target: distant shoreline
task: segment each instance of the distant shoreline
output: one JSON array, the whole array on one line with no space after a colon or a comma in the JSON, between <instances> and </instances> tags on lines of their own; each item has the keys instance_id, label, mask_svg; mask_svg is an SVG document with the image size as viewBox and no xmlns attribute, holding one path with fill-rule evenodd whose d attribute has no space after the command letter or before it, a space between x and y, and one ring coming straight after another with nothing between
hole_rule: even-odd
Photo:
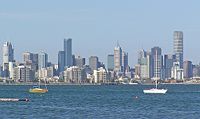
<instances>
[{"instance_id":1,"label":"distant shoreline","mask_svg":"<svg viewBox=\"0 0 200 119\"><path fill-rule=\"evenodd\" d=\"M49 84L45 84L48 86L55 85L62 85L77 86L75 85L80 86L80 85L85 86L95 86L99 85L97 86L102 85L121 85L119 86L123 85L127 86L128 85L128 86L143 85L156 85L152 83L133 84L127 84L113 83L95 83L97 84L93 83L95 84L89 83L47 83ZM25 85L29 86L38 85L38 83L33 83L30 82L26 83L0 83L0 85L11 85L16 86ZM200 83L160 83L162 84L158 84L161 85L200 85ZM41 83L41 85L45 85L44 83Z\"/></svg>"}]
</instances>

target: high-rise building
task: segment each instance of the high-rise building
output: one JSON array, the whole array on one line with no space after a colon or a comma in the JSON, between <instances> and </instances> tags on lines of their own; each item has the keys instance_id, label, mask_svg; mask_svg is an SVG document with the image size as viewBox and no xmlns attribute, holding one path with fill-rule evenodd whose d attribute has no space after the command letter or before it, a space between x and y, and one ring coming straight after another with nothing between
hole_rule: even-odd
<instances>
[{"instance_id":1,"label":"high-rise building","mask_svg":"<svg viewBox=\"0 0 200 119\"><path fill-rule=\"evenodd\" d=\"M147 52L143 50L141 50L140 52L139 50L138 58L138 62L140 69L140 76L138 76L142 79L147 79L151 78L150 75L150 69L151 57L151 53Z\"/></svg>"},{"instance_id":2,"label":"high-rise building","mask_svg":"<svg viewBox=\"0 0 200 119\"><path fill-rule=\"evenodd\" d=\"M32 69L32 70L37 71L38 69L38 54L36 54L29 52L24 52L23 55L23 60L27 68L28 67Z\"/></svg>"},{"instance_id":3,"label":"high-rise building","mask_svg":"<svg viewBox=\"0 0 200 119\"><path fill-rule=\"evenodd\" d=\"M48 61L48 57L47 53L43 52L41 52L40 54L39 52L38 59L38 67L39 69L44 68L48 67L47 66Z\"/></svg>"},{"instance_id":4,"label":"high-rise building","mask_svg":"<svg viewBox=\"0 0 200 119\"><path fill-rule=\"evenodd\" d=\"M24 63L28 62L32 62L33 58L33 53L28 52L24 52L23 55L23 59Z\"/></svg>"},{"instance_id":5,"label":"high-rise building","mask_svg":"<svg viewBox=\"0 0 200 119\"><path fill-rule=\"evenodd\" d=\"M99 67L99 61L97 56L91 56L89 59L89 65L92 71L97 70Z\"/></svg>"},{"instance_id":6,"label":"high-rise building","mask_svg":"<svg viewBox=\"0 0 200 119\"><path fill-rule=\"evenodd\" d=\"M176 62L179 62L180 68L183 68L183 32L181 31L174 31L174 53L176 57Z\"/></svg>"},{"instance_id":7,"label":"high-rise building","mask_svg":"<svg viewBox=\"0 0 200 119\"><path fill-rule=\"evenodd\" d=\"M70 38L68 39L64 39L64 45L65 59L65 67L69 67L72 66L72 62L73 64L72 59L72 39Z\"/></svg>"},{"instance_id":8,"label":"high-rise building","mask_svg":"<svg viewBox=\"0 0 200 119\"><path fill-rule=\"evenodd\" d=\"M193 69L192 62L190 61L184 61L183 67L184 71L183 69L184 73L184 78L187 78L185 79L190 78L193 76Z\"/></svg>"},{"instance_id":9,"label":"high-rise building","mask_svg":"<svg viewBox=\"0 0 200 119\"><path fill-rule=\"evenodd\" d=\"M173 66L173 62L175 62L175 55L170 54L166 54L165 56L164 54L164 63L165 75L165 79L170 79L171 77L171 70Z\"/></svg>"},{"instance_id":10,"label":"high-rise building","mask_svg":"<svg viewBox=\"0 0 200 119\"><path fill-rule=\"evenodd\" d=\"M114 55L113 54L109 54L107 57L107 67L108 71L113 71L114 69Z\"/></svg>"},{"instance_id":11,"label":"high-rise building","mask_svg":"<svg viewBox=\"0 0 200 119\"><path fill-rule=\"evenodd\" d=\"M98 68L98 70L94 70L94 75L93 73L94 77L94 83L105 83L107 80L107 72L103 67L99 67L101 68Z\"/></svg>"},{"instance_id":12,"label":"high-rise building","mask_svg":"<svg viewBox=\"0 0 200 119\"><path fill-rule=\"evenodd\" d=\"M79 67L80 67L80 68L84 66L85 64L85 58L83 58L80 56L76 57L75 56L74 65Z\"/></svg>"},{"instance_id":13,"label":"high-rise building","mask_svg":"<svg viewBox=\"0 0 200 119\"><path fill-rule=\"evenodd\" d=\"M9 66L9 62L14 62L14 50L11 43L9 42L5 42L3 45L2 49L3 53L3 67L2 76L5 77L9 77L10 73L9 70L10 72Z\"/></svg>"},{"instance_id":14,"label":"high-rise building","mask_svg":"<svg viewBox=\"0 0 200 119\"><path fill-rule=\"evenodd\" d=\"M15 67L13 70L13 80L17 82L27 82L31 81L35 79L35 72L29 68L28 68L24 66L17 66L19 67Z\"/></svg>"},{"instance_id":15,"label":"high-rise building","mask_svg":"<svg viewBox=\"0 0 200 119\"><path fill-rule=\"evenodd\" d=\"M161 48L157 47L155 47L151 49L152 60L152 64L153 68L152 67L153 78L163 79L162 78L162 52Z\"/></svg>"},{"instance_id":16,"label":"high-rise building","mask_svg":"<svg viewBox=\"0 0 200 119\"><path fill-rule=\"evenodd\" d=\"M122 53L122 71L125 72L128 67L128 52L127 54L124 50Z\"/></svg>"},{"instance_id":17,"label":"high-rise building","mask_svg":"<svg viewBox=\"0 0 200 119\"><path fill-rule=\"evenodd\" d=\"M82 68L80 68L76 66L74 66L67 68L64 72L64 81L68 83L81 83L85 81L86 79L86 73L84 69Z\"/></svg>"},{"instance_id":18,"label":"high-rise building","mask_svg":"<svg viewBox=\"0 0 200 119\"><path fill-rule=\"evenodd\" d=\"M118 43L117 47L114 48L114 71L118 72L122 72L122 50L120 46L119 45Z\"/></svg>"},{"instance_id":19,"label":"high-rise building","mask_svg":"<svg viewBox=\"0 0 200 119\"><path fill-rule=\"evenodd\" d=\"M65 65L65 52L63 51L59 51L58 56L58 72L60 72L64 71Z\"/></svg>"},{"instance_id":20,"label":"high-rise building","mask_svg":"<svg viewBox=\"0 0 200 119\"><path fill-rule=\"evenodd\" d=\"M9 62L13 62L14 60L14 50L11 43L10 42L6 42L3 46L2 51L3 49L3 64L7 63L8 65Z\"/></svg>"}]
</instances>

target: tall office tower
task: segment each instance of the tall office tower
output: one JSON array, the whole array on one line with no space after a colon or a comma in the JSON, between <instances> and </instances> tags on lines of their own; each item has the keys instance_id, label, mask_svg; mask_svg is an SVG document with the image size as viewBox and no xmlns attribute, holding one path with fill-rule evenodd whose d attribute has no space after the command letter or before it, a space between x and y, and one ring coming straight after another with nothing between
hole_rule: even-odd
<instances>
[{"instance_id":1,"label":"tall office tower","mask_svg":"<svg viewBox=\"0 0 200 119\"><path fill-rule=\"evenodd\" d=\"M162 78L162 52L161 48L157 47L155 47L151 49L152 60L152 64L153 68L152 67L153 78L163 79Z\"/></svg>"},{"instance_id":2,"label":"tall office tower","mask_svg":"<svg viewBox=\"0 0 200 119\"><path fill-rule=\"evenodd\" d=\"M143 50L141 50L140 52L139 50L138 57L138 64L140 67L140 76L138 76L142 79L149 79L150 77L150 66L151 54Z\"/></svg>"},{"instance_id":3,"label":"tall office tower","mask_svg":"<svg viewBox=\"0 0 200 119\"><path fill-rule=\"evenodd\" d=\"M59 51L58 56L58 71L59 73L63 71L64 71L65 67L65 52L63 51Z\"/></svg>"},{"instance_id":4,"label":"tall office tower","mask_svg":"<svg viewBox=\"0 0 200 119\"><path fill-rule=\"evenodd\" d=\"M72 59L72 39L70 38L68 39L64 39L64 45L65 59L65 66L68 67L72 66L72 62L73 64Z\"/></svg>"},{"instance_id":5,"label":"tall office tower","mask_svg":"<svg viewBox=\"0 0 200 119\"><path fill-rule=\"evenodd\" d=\"M40 54L39 52L38 59L38 68L40 69L48 67L47 66L48 61L48 57L47 53L43 52L41 52Z\"/></svg>"},{"instance_id":6,"label":"tall office tower","mask_svg":"<svg viewBox=\"0 0 200 119\"><path fill-rule=\"evenodd\" d=\"M92 71L97 70L99 67L99 61L97 56L91 56L89 59L89 65Z\"/></svg>"},{"instance_id":7,"label":"tall office tower","mask_svg":"<svg viewBox=\"0 0 200 119\"><path fill-rule=\"evenodd\" d=\"M123 51L122 54L122 71L125 72L128 67L129 69L128 64L128 53L127 53Z\"/></svg>"},{"instance_id":8,"label":"tall office tower","mask_svg":"<svg viewBox=\"0 0 200 119\"><path fill-rule=\"evenodd\" d=\"M174 63L176 59L174 58L176 58L175 55L170 54L166 54L165 56L164 54L164 63L165 75L165 79L170 79L171 77L171 70L173 66L173 61Z\"/></svg>"},{"instance_id":9,"label":"tall office tower","mask_svg":"<svg viewBox=\"0 0 200 119\"><path fill-rule=\"evenodd\" d=\"M13 62L14 60L14 50L11 43L9 42L5 42L5 44L4 44L2 49L3 53L3 67L4 65L4 64L8 64L9 62ZM3 68L4 70L4 67Z\"/></svg>"},{"instance_id":10,"label":"tall office tower","mask_svg":"<svg viewBox=\"0 0 200 119\"><path fill-rule=\"evenodd\" d=\"M82 68L85 64L85 58L80 57L82 56L77 56L76 58L75 56L74 65L80 67L78 68Z\"/></svg>"},{"instance_id":11,"label":"tall office tower","mask_svg":"<svg viewBox=\"0 0 200 119\"><path fill-rule=\"evenodd\" d=\"M193 69L192 62L190 61L184 61L183 66L184 71L183 69L184 73L184 78L191 78L193 75Z\"/></svg>"},{"instance_id":12,"label":"tall office tower","mask_svg":"<svg viewBox=\"0 0 200 119\"><path fill-rule=\"evenodd\" d=\"M109 54L107 57L107 67L108 71L113 71L114 69L114 55L113 54Z\"/></svg>"},{"instance_id":13,"label":"tall office tower","mask_svg":"<svg viewBox=\"0 0 200 119\"><path fill-rule=\"evenodd\" d=\"M14 62L14 50L11 43L9 42L5 42L3 45L2 49L3 53L3 69L2 76L5 77L9 77L10 72L8 71L10 71L9 66L9 62Z\"/></svg>"},{"instance_id":14,"label":"tall office tower","mask_svg":"<svg viewBox=\"0 0 200 119\"><path fill-rule=\"evenodd\" d=\"M176 57L176 62L180 62L179 63L180 66L178 67L183 68L183 32L181 31L174 31L174 53Z\"/></svg>"},{"instance_id":15,"label":"tall office tower","mask_svg":"<svg viewBox=\"0 0 200 119\"><path fill-rule=\"evenodd\" d=\"M138 56L138 64L142 64L141 63L142 58L146 57L146 51L144 51L143 49L139 51Z\"/></svg>"},{"instance_id":16,"label":"tall office tower","mask_svg":"<svg viewBox=\"0 0 200 119\"><path fill-rule=\"evenodd\" d=\"M23 55L23 59L24 63L29 62L32 60L33 54L29 52L24 52Z\"/></svg>"},{"instance_id":17,"label":"tall office tower","mask_svg":"<svg viewBox=\"0 0 200 119\"><path fill-rule=\"evenodd\" d=\"M119 45L118 43L117 47L114 48L114 71L119 72L123 71L122 70L122 50L120 46Z\"/></svg>"}]
</instances>

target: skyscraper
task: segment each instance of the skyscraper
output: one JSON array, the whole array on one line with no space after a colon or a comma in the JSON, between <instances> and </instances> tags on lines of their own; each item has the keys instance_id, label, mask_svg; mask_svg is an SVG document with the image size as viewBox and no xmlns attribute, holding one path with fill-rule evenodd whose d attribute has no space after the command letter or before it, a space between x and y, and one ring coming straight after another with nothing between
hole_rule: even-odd
<instances>
[{"instance_id":1,"label":"skyscraper","mask_svg":"<svg viewBox=\"0 0 200 119\"><path fill-rule=\"evenodd\" d=\"M150 68L151 58L151 54L150 53L143 50L141 50L140 52L139 50L138 57L138 62L140 71L139 76L140 78L145 79L149 79L150 77Z\"/></svg>"},{"instance_id":2,"label":"skyscraper","mask_svg":"<svg viewBox=\"0 0 200 119\"><path fill-rule=\"evenodd\" d=\"M122 50L120 46L119 45L119 44L116 45L118 46L114 48L114 71L119 72L123 71L122 70Z\"/></svg>"},{"instance_id":3,"label":"skyscraper","mask_svg":"<svg viewBox=\"0 0 200 119\"><path fill-rule=\"evenodd\" d=\"M80 57L82 56L77 56L76 58L75 56L74 65L80 67L78 68L82 68L85 64L85 58Z\"/></svg>"},{"instance_id":4,"label":"skyscraper","mask_svg":"<svg viewBox=\"0 0 200 119\"><path fill-rule=\"evenodd\" d=\"M9 62L13 62L14 60L14 50L11 43L9 42L5 42L5 44L4 44L2 49L3 51L3 64L6 64L4 63L8 64Z\"/></svg>"},{"instance_id":5,"label":"skyscraper","mask_svg":"<svg viewBox=\"0 0 200 119\"><path fill-rule=\"evenodd\" d=\"M153 77L156 78L161 79L162 77L162 52L161 48L157 47L155 47L151 49L152 59L152 64L153 68L152 69Z\"/></svg>"},{"instance_id":6,"label":"skyscraper","mask_svg":"<svg viewBox=\"0 0 200 119\"><path fill-rule=\"evenodd\" d=\"M127 54L124 50L122 53L122 69L124 73L125 71L128 67L128 52Z\"/></svg>"},{"instance_id":7,"label":"skyscraper","mask_svg":"<svg viewBox=\"0 0 200 119\"><path fill-rule=\"evenodd\" d=\"M65 59L65 66L68 67L72 66L72 39L70 38L68 39L64 39L64 45Z\"/></svg>"},{"instance_id":8,"label":"skyscraper","mask_svg":"<svg viewBox=\"0 0 200 119\"><path fill-rule=\"evenodd\" d=\"M174 31L174 53L176 57L176 62L180 62L179 63L180 66L178 67L183 68L183 32L181 31Z\"/></svg>"},{"instance_id":9,"label":"skyscraper","mask_svg":"<svg viewBox=\"0 0 200 119\"><path fill-rule=\"evenodd\" d=\"M43 52L41 52L40 54L39 52L38 59L38 67L39 69L44 68L48 67L47 66L48 61L48 57L47 53Z\"/></svg>"},{"instance_id":10,"label":"skyscraper","mask_svg":"<svg viewBox=\"0 0 200 119\"><path fill-rule=\"evenodd\" d=\"M192 62L190 61L184 61L183 67L184 71L183 69L184 73L184 78L191 78L193 75L193 69Z\"/></svg>"},{"instance_id":11,"label":"skyscraper","mask_svg":"<svg viewBox=\"0 0 200 119\"><path fill-rule=\"evenodd\" d=\"M3 54L3 69L2 76L5 77L9 77L10 72L8 71L10 71L9 66L9 62L14 62L14 50L11 43L9 42L5 42L5 45L4 43L2 48Z\"/></svg>"},{"instance_id":12,"label":"skyscraper","mask_svg":"<svg viewBox=\"0 0 200 119\"><path fill-rule=\"evenodd\" d=\"M65 52L63 51L59 51L58 56L58 71L60 72L64 71L65 63Z\"/></svg>"},{"instance_id":13,"label":"skyscraper","mask_svg":"<svg viewBox=\"0 0 200 119\"><path fill-rule=\"evenodd\" d=\"M97 56L91 56L89 59L89 65L92 70L93 71L98 69L99 61Z\"/></svg>"},{"instance_id":14,"label":"skyscraper","mask_svg":"<svg viewBox=\"0 0 200 119\"><path fill-rule=\"evenodd\" d=\"M173 62L175 61L175 55L170 54L166 54L165 56L164 54L164 62L165 76L166 80L167 79L171 78L171 70L173 66Z\"/></svg>"},{"instance_id":15,"label":"skyscraper","mask_svg":"<svg viewBox=\"0 0 200 119\"><path fill-rule=\"evenodd\" d=\"M114 69L114 55L113 54L109 54L107 57L107 67L108 71L113 71Z\"/></svg>"}]
</instances>

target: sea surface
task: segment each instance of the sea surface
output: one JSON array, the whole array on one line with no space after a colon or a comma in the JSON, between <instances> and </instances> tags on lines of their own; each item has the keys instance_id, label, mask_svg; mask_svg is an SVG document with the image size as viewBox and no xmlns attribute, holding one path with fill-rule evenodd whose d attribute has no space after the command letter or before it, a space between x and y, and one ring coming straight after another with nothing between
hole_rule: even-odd
<instances>
[{"instance_id":1,"label":"sea surface","mask_svg":"<svg viewBox=\"0 0 200 119\"><path fill-rule=\"evenodd\" d=\"M142 90L145 89L155 87L152 85L54 85L48 86L49 92L45 94L30 94L28 91L31 86L20 86L0 85L0 98L28 98L31 100L28 102L0 102L0 119L200 119L200 85L159 85L160 87L169 89L168 90L167 94L143 94Z\"/></svg>"}]
</instances>

